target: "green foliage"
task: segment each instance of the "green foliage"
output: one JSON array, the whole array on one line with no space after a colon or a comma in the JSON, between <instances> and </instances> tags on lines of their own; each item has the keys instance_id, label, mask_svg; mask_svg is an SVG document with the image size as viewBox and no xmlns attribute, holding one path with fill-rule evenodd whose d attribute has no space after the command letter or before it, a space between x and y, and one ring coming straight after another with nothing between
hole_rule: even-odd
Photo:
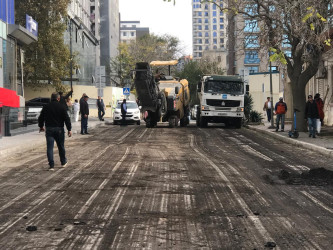
<instances>
[{"instance_id":1,"label":"green foliage","mask_svg":"<svg viewBox=\"0 0 333 250\"><path fill-rule=\"evenodd\" d=\"M38 23L38 41L24 47L25 53L24 78L26 85L36 89L47 87L51 82L57 91L64 90L65 86L61 84L61 79L69 77L69 67L70 55L68 47L64 43L64 32L66 28L67 10L70 0L56 0L56 4L54 0L28 0L15 0L16 22L25 27L25 14L32 16Z\"/></svg>"},{"instance_id":2,"label":"green foliage","mask_svg":"<svg viewBox=\"0 0 333 250\"><path fill-rule=\"evenodd\" d=\"M256 123L261 122L263 118L261 113L260 113L256 111L252 110L250 113L250 117L249 121L251 122L255 122Z\"/></svg>"},{"instance_id":3,"label":"green foliage","mask_svg":"<svg viewBox=\"0 0 333 250\"><path fill-rule=\"evenodd\" d=\"M197 83L201 80L201 76L207 74L212 74L223 75L224 71L220 68L217 62L211 62L208 60L202 60L198 61L189 61L191 62L185 64L183 70L179 72L176 72L176 76L180 78L181 79L186 79L189 83L190 93L191 99L190 104L192 105L199 104L199 100L197 94Z\"/></svg>"},{"instance_id":4,"label":"green foliage","mask_svg":"<svg viewBox=\"0 0 333 250\"><path fill-rule=\"evenodd\" d=\"M245 121L249 122L250 120L250 115L253 108L253 99L251 95L249 94L250 95L245 95L244 100L244 111Z\"/></svg>"}]
</instances>

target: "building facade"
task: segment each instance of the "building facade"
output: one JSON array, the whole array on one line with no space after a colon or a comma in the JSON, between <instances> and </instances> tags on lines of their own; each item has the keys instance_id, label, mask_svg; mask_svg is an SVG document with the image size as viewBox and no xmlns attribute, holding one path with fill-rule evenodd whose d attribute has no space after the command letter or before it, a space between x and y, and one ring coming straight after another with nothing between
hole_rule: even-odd
<instances>
[{"instance_id":1,"label":"building facade","mask_svg":"<svg viewBox=\"0 0 333 250\"><path fill-rule=\"evenodd\" d=\"M110 64L111 58L117 57L118 53L117 49L120 39L120 34L119 30L120 26L119 4L119 0L100 0L100 21L101 19L100 26L100 50L101 56L100 61L100 65L106 66L106 85L116 85L120 82L112 75L110 68Z\"/></svg>"},{"instance_id":2,"label":"building facade","mask_svg":"<svg viewBox=\"0 0 333 250\"><path fill-rule=\"evenodd\" d=\"M0 3L0 136L10 136L12 128L17 127L24 126L25 114L24 105L25 107L24 92L23 69L24 57L24 52L21 47L24 45L28 45L32 42L37 41L37 37L24 27L15 24L15 17L14 0L1 0Z\"/></svg>"},{"instance_id":3,"label":"building facade","mask_svg":"<svg viewBox=\"0 0 333 250\"><path fill-rule=\"evenodd\" d=\"M203 51L216 50L220 50L225 48L226 44L226 30L225 15L215 4L207 3L200 3L200 0L192 0L192 31L193 36L192 40L193 48L193 57L195 61L203 57ZM223 6L224 1L216 0L218 4Z\"/></svg>"},{"instance_id":4,"label":"building facade","mask_svg":"<svg viewBox=\"0 0 333 250\"><path fill-rule=\"evenodd\" d=\"M145 27L140 27L140 21L120 21L120 41L126 43L127 43L145 35L148 35L149 33L149 28Z\"/></svg>"}]
</instances>

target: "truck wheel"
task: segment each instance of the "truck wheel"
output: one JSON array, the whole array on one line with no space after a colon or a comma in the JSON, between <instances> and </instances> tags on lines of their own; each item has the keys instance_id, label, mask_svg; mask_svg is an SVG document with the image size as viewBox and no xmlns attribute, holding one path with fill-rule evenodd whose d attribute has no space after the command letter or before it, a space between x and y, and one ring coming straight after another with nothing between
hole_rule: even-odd
<instances>
[{"instance_id":1,"label":"truck wheel","mask_svg":"<svg viewBox=\"0 0 333 250\"><path fill-rule=\"evenodd\" d=\"M200 117L200 127L203 128L207 127L208 123L208 122L204 117Z\"/></svg>"},{"instance_id":2,"label":"truck wheel","mask_svg":"<svg viewBox=\"0 0 333 250\"><path fill-rule=\"evenodd\" d=\"M172 128L175 126L175 118L174 117L170 117L168 121L169 123L169 127Z\"/></svg>"},{"instance_id":3,"label":"truck wheel","mask_svg":"<svg viewBox=\"0 0 333 250\"><path fill-rule=\"evenodd\" d=\"M241 118L237 118L234 123L236 128L241 128L242 123L242 119Z\"/></svg>"}]
</instances>

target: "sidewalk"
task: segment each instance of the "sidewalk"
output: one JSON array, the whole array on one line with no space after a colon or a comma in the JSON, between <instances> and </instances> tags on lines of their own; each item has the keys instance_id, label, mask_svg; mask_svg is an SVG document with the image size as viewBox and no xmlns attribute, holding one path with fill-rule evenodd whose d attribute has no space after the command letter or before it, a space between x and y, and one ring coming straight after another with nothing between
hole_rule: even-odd
<instances>
[{"instance_id":1,"label":"sidewalk","mask_svg":"<svg viewBox=\"0 0 333 250\"><path fill-rule=\"evenodd\" d=\"M7 157L15 153L28 151L45 144L46 145L45 133L39 133L39 129L37 124L33 124L28 126L27 131L34 131L30 132L16 135L7 137L2 137L0 140L0 157ZM88 130L94 128L99 125L105 123L98 120L98 118L92 117L88 121ZM75 135L80 133L81 127L81 122L79 121L77 122L72 122L72 134ZM66 140L69 138L66 134Z\"/></svg>"},{"instance_id":2,"label":"sidewalk","mask_svg":"<svg viewBox=\"0 0 333 250\"><path fill-rule=\"evenodd\" d=\"M318 152L320 154L331 157L333 158L333 127L323 127L320 135L315 138L310 138L308 132L299 132L299 138L290 138L288 133L291 129L291 124L285 124L284 132L275 132L275 129L269 129L271 124L265 120L264 124L256 125L248 125L247 127L252 130L259 132L264 133L272 137L287 143L291 144Z\"/></svg>"}]
</instances>

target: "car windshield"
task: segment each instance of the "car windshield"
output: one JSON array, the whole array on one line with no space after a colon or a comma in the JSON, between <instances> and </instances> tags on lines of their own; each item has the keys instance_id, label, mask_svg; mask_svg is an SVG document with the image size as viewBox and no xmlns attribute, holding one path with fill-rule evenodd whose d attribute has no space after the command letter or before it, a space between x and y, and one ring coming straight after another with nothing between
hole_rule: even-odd
<instances>
[{"instance_id":1,"label":"car windshield","mask_svg":"<svg viewBox=\"0 0 333 250\"><path fill-rule=\"evenodd\" d=\"M233 95L239 95L244 94L244 87L243 82L223 81L206 81L204 87L204 92L207 93L230 94Z\"/></svg>"},{"instance_id":2,"label":"car windshield","mask_svg":"<svg viewBox=\"0 0 333 250\"><path fill-rule=\"evenodd\" d=\"M128 102L126 103L127 109L137 109L138 107L137 103L133 102ZM121 107L121 102L117 104L117 109L120 109Z\"/></svg>"}]
</instances>

